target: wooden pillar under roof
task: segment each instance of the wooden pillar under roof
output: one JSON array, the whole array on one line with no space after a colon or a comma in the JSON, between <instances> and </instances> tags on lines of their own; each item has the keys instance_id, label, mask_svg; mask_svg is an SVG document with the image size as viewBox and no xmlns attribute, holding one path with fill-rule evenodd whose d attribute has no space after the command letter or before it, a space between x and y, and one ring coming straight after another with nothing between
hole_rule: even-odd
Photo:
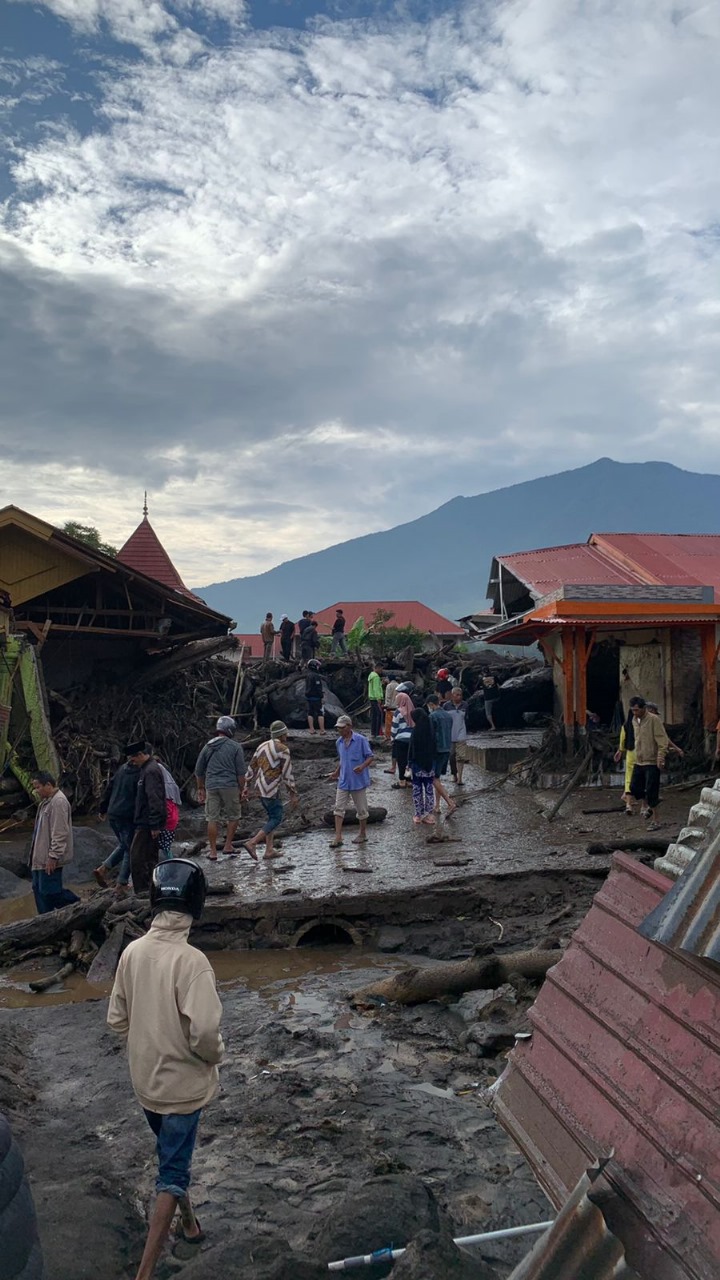
<instances>
[{"instance_id":1,"label":"wooden pillar under roof","mask_svg":"<svg viewBox=\"0 0 720 1280\"><path fill-rule=\"evenodd\" d=\"M574 629L565 626L562 630L563 708L563 715L564 733L566 742L571 741L574 735L575 707L575 658Z\"/></svg>"},{"instance_id":2,"label":"wooden pillar under roof","mask_svg":"<svg viewBox=\"0 0 720 1280\"><path fill-rule=\"evenodd\" d=\"M712 747L718 719L717 695L718 691L717 678L717 669L718 647L715 624L705 625L701 628L702 673L703 693L703 722L707 741Z\"/></svg>"}]
</instances>

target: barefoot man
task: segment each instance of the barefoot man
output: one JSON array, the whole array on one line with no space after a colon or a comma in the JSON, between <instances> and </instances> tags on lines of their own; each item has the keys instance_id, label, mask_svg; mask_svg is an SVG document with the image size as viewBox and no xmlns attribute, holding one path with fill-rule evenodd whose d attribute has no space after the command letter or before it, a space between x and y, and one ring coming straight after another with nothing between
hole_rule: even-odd
<instances>
[{"instance_id":1,"label":"barefoot man","mask_svg":"<svg viewBox=\"0 0 720 1280\"><path fill-rule=\"evenodd\" d=\"M283 820L284 807L279 797L280 786L284 782L291 797L290 804L294 809L299 803L288 744L288 728L282 721L274 721L270 727L271 740L261 744L253 756L247 776L248 786L252 785L260 799L267 816L266 824L250 839L243 843L243 847L250 857L257 861L256 845L264 839L266 844L265 859L269 860L283 855L274 849L274 832Z\"/></svg>"},{"instance_id":2,"label":"barefoot man","mask_svg":"<svg viewBox=\"0 0 720 1280\"><path fill-rule=\"evenodd\" d=\"M192 1158L202 1109L216 1096L219 1087L218 1068L224 1049L220 1028L222 1008L216 989L214 974L207 957L187 941L191 926L201 916L206 890L205 876L195 861L175 859L159 863L152 872L150 903L153 919L147 935L130 943L120 958L106 1019L111 1029L126 1037L131 1082L156 1140L158 1164L157 1195L136 1280L151 1280L175 1215L179 1209L178 1237L196 1246L205 1238L189 1197Z\"/></svg>"},{"instance_id":3,"label":"barefoot man","mask_svg":"<svg viewBox=\"0 0 720 1280\"><path fill-rule=\"evenodd\" d=\"M359 833L353 842L357 844L364 844L367 840L366 830L368 815L367 789L370 784L369 766L374 762L373 752L367 739L362 735L353 731L351 718L347 715L340 715L336 724L339 734L336 745L339 761L337 767L328 777L337 783L336 799L334 808L335 836L329 847L338 849L342 844L342 831L344 815L352 802L358 817Z\"/></svg>"}]
</instances>

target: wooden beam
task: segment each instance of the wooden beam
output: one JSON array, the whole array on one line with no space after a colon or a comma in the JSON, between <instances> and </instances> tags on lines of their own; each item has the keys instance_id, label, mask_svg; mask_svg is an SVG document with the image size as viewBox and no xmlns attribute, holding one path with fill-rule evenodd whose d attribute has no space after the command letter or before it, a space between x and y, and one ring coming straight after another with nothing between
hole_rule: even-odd
<instances>
[{"instance_id":1,"label":"wooden beam","mask_svg":"<svg viewBox=\"0 0 720 1280\"><path fill-rule=\"evenodd\" d=\"M586 733L587 719L587 665L592 645L592 640L589 641L583 628L579 628L574 631L575 643L575 650L577 658L576 719L581 734Z\"/></svg>"},{"instance_id":2,"label":"wooden beam","mask_svg":"<svg viewBox=\"0 0 720 1280\"><path fill-rule=\"evenodd\" d=\"M563 655L562 660L563 678L563 718L566 737L572 736L574 721L575 687L574 671L575 661L574 633L569 627L562 630L562 643Z\"/></svg>"},{"instance_id":3,"label":"wooden beam","mask_svg":"<svg viewBox=\"0 0 720 1280\"><path fill-rule=\"evenodd\" d=\"M718 712L717 699L718 691L716 659L718 650L716 642L714 626L702 626L701 631L701 644L703 675L703 719L706 732L710 733L715 731L718 721Z\"/></svg>"}]
</instances>

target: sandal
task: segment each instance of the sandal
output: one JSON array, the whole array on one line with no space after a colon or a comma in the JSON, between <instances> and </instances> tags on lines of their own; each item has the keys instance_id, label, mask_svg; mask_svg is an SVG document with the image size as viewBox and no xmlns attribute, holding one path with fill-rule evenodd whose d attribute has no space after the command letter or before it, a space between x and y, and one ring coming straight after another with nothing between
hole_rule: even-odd
<instances>
[{"instance_id":1,"label":"sandal","mask_svg":"<svg viewBox=\"0 0 720 1280\"><path fill-rule=\"evenodd\" d=\"M329 848L333 849L340 848L343 843L341 839L335 839L329 843Z\"/></svg>"},{"instance_id":2,"label":"sandal","mask_svg":"<svg viewBox=\"0 0 720 1280\"><path fill-rule=\"evenodd\" d=\"M200 1220L196 1217L195 1219L198 1230L197 1236L187 1236L183 1227L182 1218L179 1218L176 1224L175 1231L176 1237L188 1245L195 1246L200 1244L207 1238L201 1227Z\"/></svg>"},{"instance_id":3,"label":"sandal","mask_svg":"<svg viewBox=\"0 0 720 1280\"><path fill-rule=\"evenodd\" d=\"M248 844L242 844L240 849L244 851L257 863L258 858L256 853L254 849L250 848Z\"/></svg>"}]
</instances>

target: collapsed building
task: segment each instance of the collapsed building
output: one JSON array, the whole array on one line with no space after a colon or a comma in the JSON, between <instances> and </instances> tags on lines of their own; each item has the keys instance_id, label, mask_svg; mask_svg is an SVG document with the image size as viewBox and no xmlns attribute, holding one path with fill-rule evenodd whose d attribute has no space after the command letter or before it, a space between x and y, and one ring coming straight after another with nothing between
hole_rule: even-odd
<instances>
[{"instance_id":1,"label":"collapsed building","mask_svg":"<svg viewBox=\"0 0 720 1280\"><path fill-rule=\"evenodd\" d=\"M637 693L658 704L660 715L672 729L699 720L708 746L717 725L717 671L720 619L720 535L592 534L586 543L540 549L493 558L488 593L500 621L483 635L486 644L538 644L553 675L555 710L568 741L585 737L589 712L610 725L618 705Z\"/></svg>"},{"instance_id":2,"label":"collapsed building","mask_svg":"<svg viewBox=\"0 0 720 1280\"><path fill-rule=\"evenodd\" d=\"M125 694L234 644L231 619L214 611L186 587L152 527L145 507L142 521L116 557L104 553L11 504L0 510L0 607L2 611L0 678L0 771L10 771L27 788L29 768L37 766L58 773L59 760L51 722L51 702L61 710L70 710L74 690L109 689Z\"/></svg>"}]
</instances>

